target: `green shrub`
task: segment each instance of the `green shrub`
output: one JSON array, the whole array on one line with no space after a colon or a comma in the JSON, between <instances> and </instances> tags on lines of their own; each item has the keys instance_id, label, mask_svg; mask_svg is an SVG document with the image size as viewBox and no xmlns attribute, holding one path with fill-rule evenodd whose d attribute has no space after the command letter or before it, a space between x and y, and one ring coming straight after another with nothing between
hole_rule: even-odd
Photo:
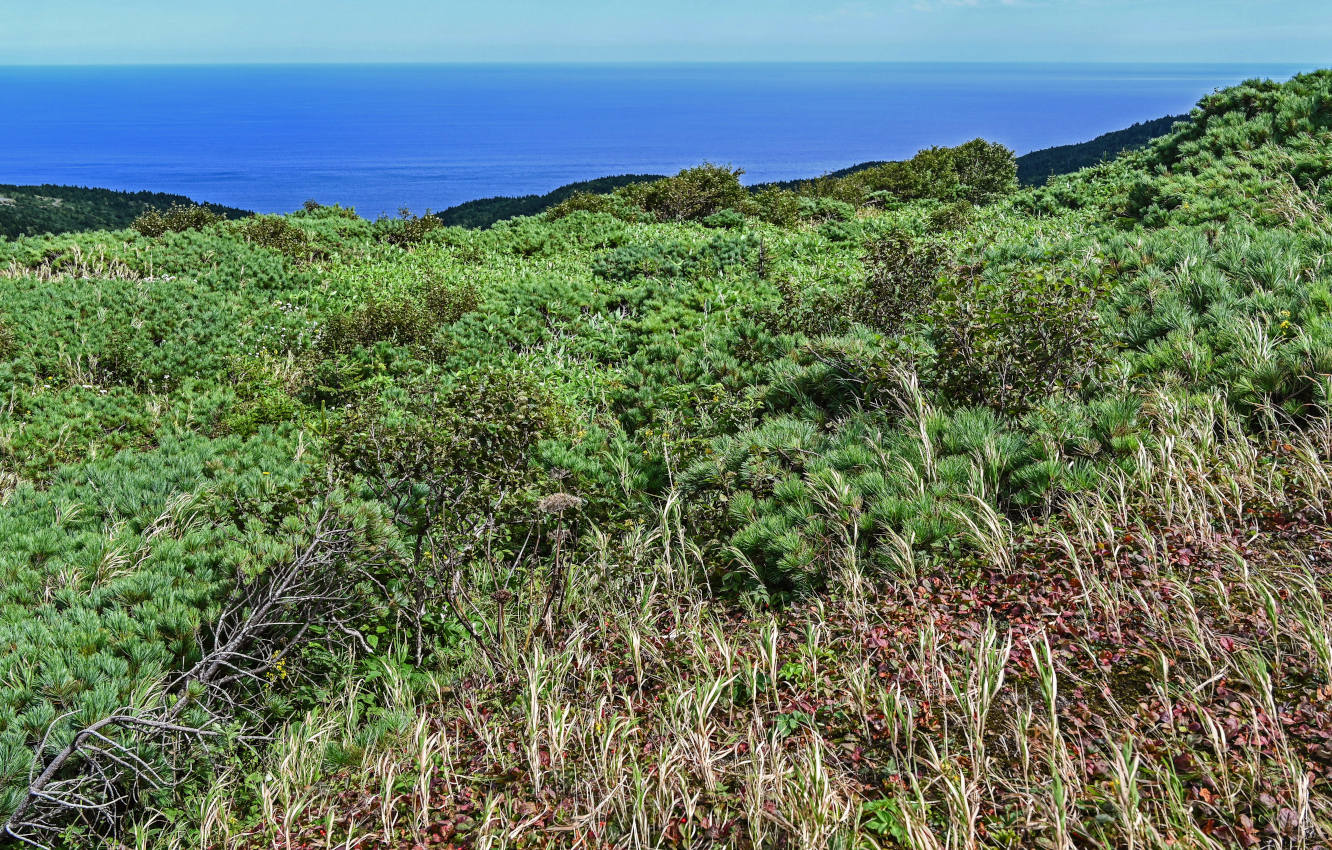
<instances>
[{"instance_id":1,"label":"green shrub","mask_svg":"<svg viewBox=\"0 0 1332 850\"><path fill-rule=\"evenodd\" d=\"M314 246L306 231L290 222L284 217L273 215L258 215L242 220L235 225L236 231L246 241L278 252L292 259L311 260L322 258L325 254Z\"/></svg>"},{"instance_id":2,"label":"green shrub","mask_svg":"<svg viewBox=\"0 0 1332 850\"><path fill-rule=\"evenodd\" d=\"M164 211L153 209L147 211L134 220L131 227L145 237L157 237L169 232L178 232L201 229L223 220L223 216L204 206L173 205Z\"/></svg>"},{"instance_id":3,"label":"green shrub","mask_svg":"<svg viewBox=\"0 0 1332 850\"><path fill-rule=\"evenodd\" d=\"M614 214L621 205L620 201L610 195L593 194L584 192L579 192L552 206L546 213L547 220L557 220L568 216L576 212L584 212Z\"/></svg>"},{"instance_id":4,"label":"green shrub","mask_svg":"<svg viewBox=\"0 0 1332 850\"><path fill-rule=\"evenodd\" d=\"M398 344L419 345L428 342L437 328L454 322L475 308L479 300L478 290L470 283L454 284L435 281L407 295L371 301L359 308L331 316L320 337L320 347L327 352L344 352L357 347L369 346L382 341Z\"/></svg>"},{"instance_id":5,"label":"green shrub","mask_svg":"<svg viewBox=\"0 0 1332 850\"><path fill-rule=\"evenodd\" d=\"M91 361L94 377L103 384L136 387L142 386L146 379L143 362L136 350L134 330L128 320L117 319L107 323L103 329L101 344L95 350Z\"/></svg>"},{"instance_id":6,"label":"green shrub","mask_svg":"<svg viewBox=\"0 0 1332 850\"><path fill-rule=\"evenodd\" d=\"M247 357L238 362L235 372L236 405L222 419L223 431L247 437L256 434L262 426L279 424L298 420L304 408L291 394L291 389L274 371L268 364L254 357Z\"/></svg>"},{"instance_id":7,"label":"green shrub","mask_svg":"<svg viewBox=\"0 0 1332 850\"><path fill-rule=\"evenodd\" d=\"M950 202L963 199L975 204L986 203L1017 189L1017 167L1014 153L1002 145L976 139L954 148L934 147L922 150L908 161L886 163L865 169L838 180L830 190L832 197L857 205L885 205L929 199Z\"/></svg>"},{"instance_id":8,"label":"green shrub","mask_svg":"<svg viewBox=\"0 0 1332 850\"><path fill-rule=\"evenodd\" d=\"M869 240L866 245L863 260L866 276L863 288L853 294L850 305L851 316L857 321L888 334L897 334L908 324L919 320L935 300L947 253L942 245L931 241L916 240L900 232Z\"/></svg>"},{"instance_id":9,"label":"green shrub","mask_svg":"<svg viewBox=\"0 0 1332 850\"><path fill-rule=\"evenodd\" d=\"M431 233L446 226L442 220L428 212L419 216L411 214L409 210L403 209L397 219L384 218L376 222L376 228L379 232L380 241L400 248L407 249L419 244Z\"/></svg>"},{"instance_id":10,"label":"green shrub","mask_svg":"<svg viewBox=\"0 0 1332 850\"><path fill-rule=\"evenodd\" d=\"M844 333L854 321L883 334L896 335L908 326L927 317L922 314L935 300L947 256L946 250L937 242L915 239L898 231L867 240L862 257L865 274L861 281L821 281L804 287L788 280L777 283L781 305L762 313L762 319L769 327L786 332L798 332L813 336Z\"/></svg>"},{"instance_id":11,"label":"green shrub","mask_svg":"<svg viewBox=\"0 0 1332 850\"><path fill-rule=\"evenodd\" d=\"M905 340L887 340L863 327L851 327L845 333L820 336L792 352L787 359L773 368L764 401L772 410L794 411L818 421L832 421L860 410L881 408L891 404L898 395L903 368L912 365L921 355Z\"/></svg>"},{"instance_id":12,"label":"green shrub","mask_svg":"<svg viewBox=\"0 0 1332 850\"><path fill-rule=\"evenodd\" d=\"M800 197L798 201L798 218L802 221L818 224L849 221L855 218L855 210L852 205L832 197L820 196Z\"/></svg>"},{"instance_id":13,"label":"green shrub","mask_svg":"<svg viewBox=\"0 0 1332 850\"><path fill-rule=\"evenodd\" d=\"M1001 144L988 142L978 138L952 149L953 167L957 174L961 198L973 204L983 204L1015 191L1018 187L1016 158L1014 152Z\"/></svg>"},{"instance_id":14,"label":"green shrub","mask_svg":"<svg viewBox=\"0 0 1332 850\"><path fill-rule=\"evenodd\" d=\"M733 209L726 209L703 219L702 223L707 227L717 229L735 229L744 226L746 220L744 214Z\"/></svg>"},{"instance_id":15,"label":"green shrub","mask_svg":"<svg viewBox=\"0 0 1332 850\"><path fill-rule=\"evenodd\" d=\"M756 215L762 220L777 227L790 228L796 226L801 218L803 198L794 192L777 187L768 186L755 193L752 199L752 205Z\"/></svg>"},{"instance_id":16,"label":"green shrub","mask_svg":"<svg viewBox=\"0 0 1332 850\"><path fill-rule=\"evenodd\" d=\"M940 206L930 212L927 219L928 227L932 232L939 233L961 230L967 226L974 216L974 205L969 201L964 199Z\"/></svg>"},{"instance_id":17,"label":"green shrub","mask_svg":"<svg viewBox=\"0 0 1332 850\"><path fill-rule=\"evenodd\" d=\"M847 330L851 321L848 291L853 290L853 285L846 281L824 281L803 285L793 279L785 278L777 282L779 302L758 312L758 321L775 333L797 333L813 336L842 333Z\"/></svg>"},{"instance_id":18,"label":"green shrub","mask_svg":"<svg viewBox=\"0 0 1332 850\"><path fill-rule=\"evenodd\" d=\"M399 533L378 579L398 609L406 614L415 640L416 662L420 664L428 644L438 650L459 628L445 604L455 593L457 563L492 547L511 552L509 537L519 518L512 512L536 478L532 464L537 446L560 420L548 395L529 375L511 370L474 368L444 384L428 376L393 388L376 399L352 407L328 441L335 468L365 486L367 494L388 508Z\"/></svg>"},{"instance_id":19,"label":"green shrub","mask_svg":"<svg viewBox=\"0 0 1332 850\"><path fill-rule=\"evenodd\" d=\"M823 238L832 243L841 243L854 242L862 236L863 231L858 221L828 220L819 226L818 231Z\"/></svg>"},{"instance_id":20,"label":"green shrub","mask_svg":"<svg viewBox=\"0 0 1332 850\"><path fill-rule=\"evenodd\" d=\"M932 334L937 353L937 370L940 389L953 404L984 405L1003 415L1018 415L1037 402L1080 387L1108 356L1109 346L1100 327L1095 301L1103 291L1102 283L1088 283L1042 269L1020 269L992 277L976 272L942 288Z\"/></svg>"},{"instance_id":21,"label":"green shrub","mask_svg":"<svg viewBox=\"0 0 1332 850\"><path fill-rule=\"evenodd\" d=\"M854 206L872 205L879 206L897 202L914 200L946 193L951 195L955 190L955 183L949 182L946 186L926 185L924 176L916 167L914 160L906 162L891 162L869 168L837 181L832 188L832 198Z\"/></svg>"},{"instance_id":22,"label":"green shrub","mask_svg":"<svg viewBox=\"0 0 1332 850\"><path fill-rule=\"evenodd\" d=\"M616 192L656 217L660 221L700 221L725 209L745 209L749 202L749 194L740 181L743 170L734 170L728 167L707 163L682 171L677 175L653 182L624 187Z\"/></svg>"}]
</instances>

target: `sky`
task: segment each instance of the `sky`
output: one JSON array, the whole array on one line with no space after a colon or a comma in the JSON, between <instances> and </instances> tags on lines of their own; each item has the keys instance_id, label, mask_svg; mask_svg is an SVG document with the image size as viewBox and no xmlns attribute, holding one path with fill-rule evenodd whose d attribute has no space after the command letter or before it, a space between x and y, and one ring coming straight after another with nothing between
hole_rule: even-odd
<instances>
[{"instance_id":1,"label":"sky","mask_svg":"<svg viewBox=\"0 0 1332 850\"><path fill-rule=\"evenodd\" d=\"M0 65L280 62L471 62L780 61L1277 62L1332 66L1332 18L1326 0L371 0L0 0Z\"/></svg>"}]
</instances>

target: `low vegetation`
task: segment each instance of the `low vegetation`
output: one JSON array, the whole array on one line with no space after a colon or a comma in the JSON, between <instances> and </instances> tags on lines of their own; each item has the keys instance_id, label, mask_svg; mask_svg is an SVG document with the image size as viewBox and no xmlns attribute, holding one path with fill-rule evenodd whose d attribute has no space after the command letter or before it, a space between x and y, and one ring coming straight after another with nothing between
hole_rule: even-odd
<instances>
[{"instance_id":1,"label":"low vegetation","mask_svg":"<svg viewBox=\"0 0 1332 850\"><path fill-rule=\"evenodd\" d=\"M13 846L170 848L665 847L1017 848L1326 847L1332 840L1332 250L1332 71L1218 91L1151 145L1037 188L1020 188L1013 153L983 140L808 183L747 191L734 168L710 164L600 194L572 194L541 214L468 230L425 217L367 222L336 206L233 222L178 208L135 229L0 240L0 833Z\"/></svg>"}]
</instances>

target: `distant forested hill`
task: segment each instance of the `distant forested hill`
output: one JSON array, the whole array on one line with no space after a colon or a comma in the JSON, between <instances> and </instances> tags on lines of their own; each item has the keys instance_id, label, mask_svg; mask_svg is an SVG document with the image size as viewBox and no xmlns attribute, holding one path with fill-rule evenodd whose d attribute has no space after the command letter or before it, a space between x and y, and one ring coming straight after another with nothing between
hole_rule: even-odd
<instances>
[{"instance_id":1,"label":"distant forested hill","mask_svg":"<svg viewBox=\"0 0 1332 850\"><path fill-rule=\"evenodd\" d=\"M889 161L875 160L860 163L828 173L823 177L838 179L852 175L878 166L885 165ZM785 181L776 181L755 185L750 188L756 191L766 188L776 188L794 191L798 190L804 185L811 182L809 177Z\"/></svg>"},{"instance_id":2,"label":"distant forested hill","mask_svg":"<svg viewBox=\"0 0 1332 850\"><path fill-rule=\"evenodd\" d=\"M130 225L136 217L149 209L164 210L176 205L192 206L196 203L185 196L144 191L136 192L54 185L24 186L0 184L0 236L12 238L25 235L54 234L77 231L121 229ZM214 212L227 218L237 218L249 215L249 211L213 204L205 204Z\"/></svg>"},{"instance_id":3,"label":"distant forested hill","mask_svg":"<svg viewBox=\"0 0 1332 850\"><path fill-rule=\"evenodd\" d=\"M436 214L446 225L468 227L487 227L499 221L520 216L535 215L576 194L604 194L626 185L659 180L665 175L629 174L601 178L568 184L543 195L530 195L515 197L502 196L479 199L454 206Z\"/></svg>"},{"instance_id":4,"label":"distant forested hill","mask_svg":"<svg viewBox=\"0 0 1332 850\"><path fill-rule=\"evenodd\" d=\"M1121 130L1109 132L1087 142L1053 147L1031 152L1018 158L1019 181L1024 185L1042 185L1050 176L1071 173L1114 157L1123 151L1142 148L1150 141L1168 133L1176 122L1187 120L1188 116L1176 115L1138 123Z\"/></svg>"}]
</instances>

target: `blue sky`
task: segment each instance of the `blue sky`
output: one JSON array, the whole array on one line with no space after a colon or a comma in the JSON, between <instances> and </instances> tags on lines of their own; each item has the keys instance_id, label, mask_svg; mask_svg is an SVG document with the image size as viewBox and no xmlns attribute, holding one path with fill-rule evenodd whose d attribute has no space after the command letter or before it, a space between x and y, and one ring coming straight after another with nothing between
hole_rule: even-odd
<instances>
[{"instance_id":1,"label":"blue sky","mask_svg":"<svg viewBox=\"0 0 1332 850\"><path fill-rule=\"evenodd\" d=\"M1326 0L373 0L0 0L0 64L403 61L410 62L820 60L893 61L1114 61L1283 62L1332 66L1332 18Z\"/></svg>"}]
</instances>

